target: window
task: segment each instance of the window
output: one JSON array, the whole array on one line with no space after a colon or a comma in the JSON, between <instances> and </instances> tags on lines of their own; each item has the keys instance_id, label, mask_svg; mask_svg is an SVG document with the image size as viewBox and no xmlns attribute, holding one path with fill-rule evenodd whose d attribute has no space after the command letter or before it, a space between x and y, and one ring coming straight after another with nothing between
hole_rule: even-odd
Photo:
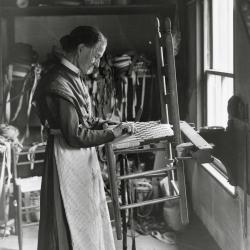
<instances>
[{"instance_id":1,"label":"window","mask_svg":"<svg viewBox=\"0 0 250 250\"><path fill-rule=\"evenodd\" d=\"M204 0L204 60L205 86L206 114L205 121L207 126L221 126L225 128L227 127L228 116L227 109L227 104L229 99L234 93L234 74L233 27L234 25L233 20L234 0ZM215 158L213 163L202 164L202 167L222 185L232 196L236 196L236 188L229 184L226 169L221 161Z\"/></svg>"},{"instance_id":2,"label":"window","mask_svg":"<svg viewBox=\"0 0 250 250\"><path fill-rule=\"evenodd\" d=\"M233 0L206 0L204 3L204 32L204 59L206 82L206 125L211 126L221 126L226 127L228 118L227 109L227 103L229 99L234 93L233 56Z\"/></svg>"}]
</instances>

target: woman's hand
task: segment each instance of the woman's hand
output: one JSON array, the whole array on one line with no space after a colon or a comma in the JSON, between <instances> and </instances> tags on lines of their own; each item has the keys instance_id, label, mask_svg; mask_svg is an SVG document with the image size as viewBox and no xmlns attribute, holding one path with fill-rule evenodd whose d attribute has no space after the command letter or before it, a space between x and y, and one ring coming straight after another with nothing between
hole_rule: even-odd
<instances>
[{"instance_id":1,"label":"woman's hand","mask_svg":"<svg viewBox=\"0 0 250 250\"><path fill-rule=\"evenodd\" d=\"M136 131L136 129L133 123L120 123L120 124L114 127L115 126L105 128L107 129L111 129L115 137L118 137L125 134L129 134L130 135L135 133Z\"/></svg>"}]
</instances>

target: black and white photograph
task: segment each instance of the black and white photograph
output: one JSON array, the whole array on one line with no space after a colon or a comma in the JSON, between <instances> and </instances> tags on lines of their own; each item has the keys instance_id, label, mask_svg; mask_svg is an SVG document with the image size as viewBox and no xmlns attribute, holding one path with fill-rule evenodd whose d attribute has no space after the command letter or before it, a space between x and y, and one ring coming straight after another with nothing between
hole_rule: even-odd
<instances>
[{"instance_id":1,"label":"black and white photograph","mask_svg":"<svg viewBox=\"0 0 250 250\"><path fill-rule=\"evenodd\" d=\"M0 0L0 250L250 250L250 56L250 0Z\"/></svg>"}]
</instances>

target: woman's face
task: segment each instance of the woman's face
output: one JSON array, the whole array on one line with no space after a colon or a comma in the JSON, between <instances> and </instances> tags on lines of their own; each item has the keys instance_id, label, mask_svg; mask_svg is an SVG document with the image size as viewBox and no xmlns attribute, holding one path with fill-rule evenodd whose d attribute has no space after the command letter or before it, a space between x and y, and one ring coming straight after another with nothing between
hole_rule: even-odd
<instances>
[{"instance_id":1,"label":"woman's face","mask_svg":"<svg viewBox=\"0 0 250 250\"><path fill-rule=\"evenodd\" d=\"M106 48L106 44L102 42L98 42L97 45L92 48L89 48L84 45L85 44L80 44L78 47L78 65L77 65L80 69L83 75L84 74L91 74L93 71L95 67L99 67L100 60L104 53Z\"/></svg>"}]
</instances>

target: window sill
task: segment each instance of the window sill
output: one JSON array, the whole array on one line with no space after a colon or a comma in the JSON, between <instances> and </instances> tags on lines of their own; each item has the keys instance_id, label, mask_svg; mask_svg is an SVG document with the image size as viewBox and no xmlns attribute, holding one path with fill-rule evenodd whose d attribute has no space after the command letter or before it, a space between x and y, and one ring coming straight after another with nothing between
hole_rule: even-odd
<instances>
[{"instance_id":1,"label":"window sill","mask_svg":"<svg viewBox=\"0 0 250 250\"><path fill-rule=\"evenodd\" d=\"M204 163L200 165L208 172L206 173L210 174L232 197L237 197L236 187L231 185L228 181L228 178L226 174L226 170L223 164L219 160L215 158L214 162L212 163Z\"/></svg>"}]
</instances>

